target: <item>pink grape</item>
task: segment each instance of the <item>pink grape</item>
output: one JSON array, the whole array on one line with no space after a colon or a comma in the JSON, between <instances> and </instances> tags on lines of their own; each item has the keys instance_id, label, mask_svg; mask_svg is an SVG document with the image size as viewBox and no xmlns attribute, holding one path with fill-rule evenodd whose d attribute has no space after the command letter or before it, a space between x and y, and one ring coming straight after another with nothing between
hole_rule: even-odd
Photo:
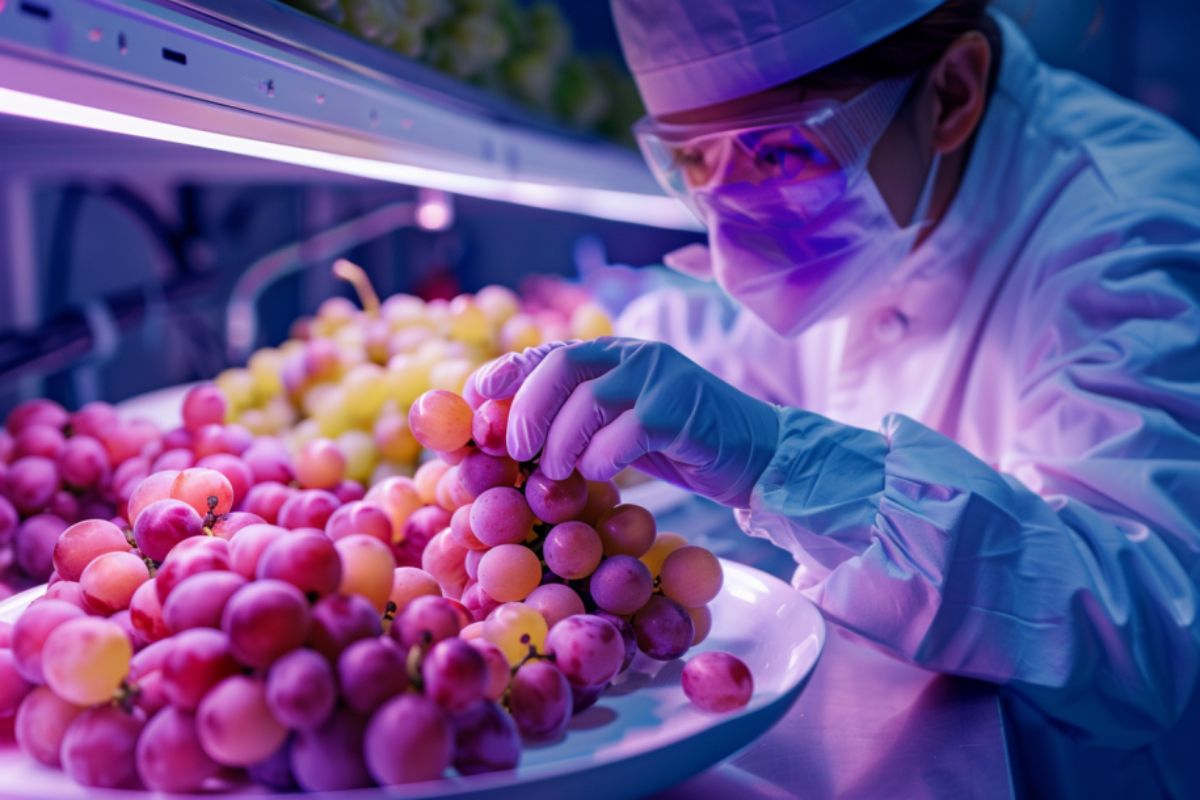
<instances>
[{"instance_id":1,"label":"pink grape","mask_svg":"<svg viewBox=\"0 0 1200 800\"><path fill-rule=\"evenodd\" d=\"M436 502L436 485L451 465L438 459L433 459L422 464L416 471L410 482L417 492L421 503L430 504Z\"/></svg>"},{"instance_id":2,"label":"pink grape","mask_svg":"<svg viewBox=\"0 0 1200 800\"><path fill-rule=\"evenodd\" d=\"M55 543L52 557L54 569L63 580L78 581L86 566L96 557L108 552L126 552L131 549L125 535L117 526L105 520L83 520L72 525L64 530Z\"/></svg>"},{"instance_id":3,"label":"pink grape","mask_svg":"<svg viewBox=\"0 0 1200 800\"><path fill-rule=\"evenodd\" d=\"M156 583L160 601L165 603L170 593L178 583L190 576L204 572L231 569L230 550L228 541L214 537L203 536L186 539L174 547L163 562L154 579Z\"/></svg>"},{"instance_id":4,"label":"pink grape","mask_svg":"<svg viewBox=\"0 0 1200 800\"><path fill-rule=\"evenodd\" d=\"M520 736L512 717L493 702L482 702L453 717L455 743L453 764L460 774L469 775L514 769L519 762L521 749Z\"/></svg>"},{"instance_id":5,"label":"pink grape","mask_svg":"<svg viewBox=\"0 0 1200 800\"><path fill-rule=\"evenodd\" d=\"M341 560L333 543L323 532L311 532L296 531L269 544L262 553L257 565L256 576L259 580L274 579L286 582L297 588L312 601L338 591L342 576Z\"/></svg>"},{"instance_id":6,"label":"pink grape","mask_svg":"<svg viewBox=\"0 0 1200 800\"><path fill-rule=\"evenodd\" d=\"M471 432L477 447L483 452L493 456L507 456L506 435L511 400L487 400L474 411Z\"/></svg>"},{"instance_id":7,"label":"pink grape","mask_svg":"<svg viewBox=\"0 0 1200 800\"><path fill-rule=\"evenodd\" d=\"M240 458L234 455L226 453L218 453L203 457L197 462L196 467L215 470L224 476L228 481L232 489L233 506L237 507L244 499L255 482L254 474L248 465Z\"/></svg>"},{"instance_id":8,"label":"pink grape","mask_svg":"<svg viewBox=\"0 0 1200 800\"><path fill-rule=\"evenodd\" d=\"M719 593L724 578L719 560L710 552L703 548L689 545L680 548L670 553L663 562L660 574L661 587L664 594L686 607L699 607L711 602Z\"/></svg>"},{"instance_id":9,"label":"pink grape","mask_svg":"<svg viewBox=\"0 0 1200 800\"><path fill-rule=\"evenodd\" d=\"M513 487L520 476L520 468L517 462L505 456L494 456L477 450L467 455L458 468L457 479L471 496L476 497L487 489L502 486Z\"/></svg>"},{"instance_id":10,"label":"pink grape","mask_svg":"<svg viewBox=\"0 0 1200 800\"><path fill-rule=\"evenodd\" d=\"M467 491L459 479L459 466L454 466L445 473L439 481L435 493L437 500L437 504L446 510L452 512L460 507L468 504L474 499L474 495Z\"/></svg>"},{"instance_id":11,"label":"pink grape","mask_svg":"<svg viewBox=\"0 0 1200 800\"><path fill-rule=\"evenodd\" d=\"M604 560L591 576L589 583L589 590L595 603L602 609L618 615L629 615L641 608L649 599L653 591L653 580L647 567L635 557L628 555L616 555Z\"/></svg>"},{"instance_id":12,"label":"pink grape","mask_svg":"<svg viewBox=\"0 0 1200 800\"><path fill-rule=\"evenodd\" d=\"M639 506L631 504L621 504L602 514L595 527L601 539L605 556L626 555L639 558L649 550L655 541L656 527L654 519L650 512Z\"/></svg>"},{"instance_id":13,"label":"pink grape","mask_svg":"<svg viewBox=\"0 0 1200 800\"><path fill-rule=\"evenodd\" d=\"M620 632L625 648L625 653L621 668L622 672L629 668L638 651L636 636L632 625L629 620L623 617L603 611L597 611L594 615L610 622Z\"/></svg>"},{"instance_id":14,"label":"pink grape","mask_svg":"<svg viewBox=\"0 0 1200 800\"><path fill-rule=\"evenodd\" d=\"M216 776L220 768L204 751L200 743L194 714L167 706L157 712L146 725L137 743L136 756L137 772L148 790L176 793L200 792L206 780Z\"/></svg>"},{"instance_id":15,"label":"pink grape","mask_svg":"<svg viewBox=\"0 0 1200 800\"><path fill-rule=\"evenodd\" d=\"M342 506L334 512L325 525L325 532L335 541L354 534L365 534L377 539L385 544L390 545L392 540L392 531L390 518L380 506L364 501L355 501Z\"/></svg>"},{"instance_id":16,"label":"pink grape","mask_svg":"<svg viewBox=\"0 0 1200 800\"><path fill-rule=\"evenodd\" d=\"M23 514L35 514L43 508L60 488L60 480L55 462L48 458L37 456L29 456L13 461L8 468L4 488L8 498L14 507Z\"/></svg>"},{"instance_id":17,"label":"pink grape","mask_svg":"<svg viewBox=\"0 0 1200 800\"><path fill-rule=\"evenodd\" d=\"M217 515L228 513L233 507L233 489L228 479L217 470L197 468L183 469L171 484L170 495L172 499L181 500L191 506L202 516L210 513Z\"/></svg>"},{"instance_id":18,"label":"pink grape","mask_svg":"<svg viewBox=\"0 0 1200 800\"><path fill-rule=\"evenodd\" d=\"M167 638L149 644L135 653L130 663L129 680L138 682L147 674L161 670L167 656L173 648L174 638Z\"/></svg>"},{"instance_id":19,"label":"pink grape","mask_svg":"<svg viewBox=\"0 0 1200 800\"><path fill-rule=\"evenodd\" d=\"M161 668L164 693L174 706L187 711L195 711L202 700L212 688L225 679L241 672L241 667L234 658L228 636L221 631L205 628L199 628L181 632L170 639Z\"/></svg>"},{"instance_id":20,"label":"pink grape","mask_svg":"<svg viewBox=\"0 0 1200 800\"><path fill-rule=\"evenodd\" d=\"M0 649L11 649L12 643L12 623L6 621L0 620Z\"/></svg>"},{"instance_id":21,"label":"pink grape","mask_svg":"<svg viewBox=\"0 0 1200 800\"><path fill-rule=\"evenodd\" d=\"M661 595L655 595L634 615L632 623L639 649L652 658L664 661L672 660L683 655L694 641L695 631L691 618L683 607L674 601Z\"/></svg>"},{"instance_id":22,"label":"pink grape","mask_svg":"<svg viewBox=\"0 0 1200 800\"><path fill-rule=\"evenodd\" d=\"M4 496L0 494L0 548L10 543L20 523L20 518L18 513L11 503ZM0 473L0 486L3 486L3 477Z\"/></svg>"},{"instance_id":23,"label":"pink grape","mask_svg":"<svg viewBox=\"0 0 1200 800\"><path fill-rule=\"evenodd\" d=\"M580 474L574 471L564 480L553 480L539 469L529 476L524 488L525 497L533 514L546 523L555 524L576 518L583 510L587 501L587 484Z\"/></svg>"},{"instance_id":24,"label":"pink grape","mask_svg":"<svg viewBox=\"0 0 1200 800\"><path fill-rule=\"evenodd\" d=\"M446 390L432 390L424 393L410 407L408 420L413 436L425 447L432 450L446 452L460 449L471 439L472 409L460 396Z\"/></svg>"},{"instance_id":25,"label":"pink grape","mask_svg":"<svg viewBox=\"0 0 1200 800\"><path fill-rule=\"evenodd\" d=\"M76 782L86 786L109 789L136 788L138 781L136 762L136 746L145 724L145 716L140 709L135 708L130 712L116 706L108 705L85 710L71 722L64 736L61 749L63 771Z\"/></svg>"},{"instance_id":26,"label":"pink grape","mask_svg":"<svg viewBox=\"0 0 1200 800\"><path fill-rule=\"evenodd\" d=\"M64 483L82 489L86 489L99 485L109 474L111 470L108 453L100 442L88 436L74 436L63 444L57 455L59 471Z\"/></svg>"},{"instance_id":27,"label":"pink grape","mask_svg":"<svg viewBox=\"0 0 1200 800\"><path fill-rule=\"evenodd\" d=\"M163 689L161 672L157 670L145 674L137 682L137 693L133 703L149 717L155 714L163 708L168 706L169 702Z\"/></svg>"},{"instance_id":28,"label":"pink grape","mask_svg":"<svg viewBox=\"0 0 1200 800\"><path fill-rule=\"evenodd\" d=\"M385 479L372 487L365 497L366 502L379 506L387 513L392 524L391 542L400 541L409 516L422 506L423 501L413 480L402 476L396 476ZM418 469L418 475L426 468L427 464ZM427 462L432 464L437 462Z\"/></svg>"},{"instance_id":29,"label":"pink grape","mask_svg":"<svg viewBox=\"0 0 1200 800\"><path fill-rule=\"evenodd\" d=\"M467 504L456 509L452 515L450 527L454 539L461 547L474 551L486 550L487 546L478 540L470 526L470 514L471 504Z\"/></svg>"},{"instance_id":30,"label":"pink grape","mask_svg":"<svg viewBox=\"0 0 1200 800\"><path fill-rule=\"evenodd\" d=\"M133 491L128 502L128 518L135 523L142 510L154 502L170 498L170 488L179 473L174 471L156 471L141 481Z\"/></svg>"},{"instance_id":31,"label":"pink grape","mask_svg":"<svg viewBox=\"0 0 1200 800\"><path fill-rule=\"evenodd\" d=\"M402 613L413 599L422 596L441 596L440 586L434 578L417 567L401 566L394 569L392 588L389 600L396 605L398 615Z\"/></svg>"},{"instance_id":32,"label":"pink grape","mask_svg":"<svg viewBox=\"0 0 1200 800\"><path fill-rule=\"evenodd\" d=\"M104 430L118 424L120 420L119 414L115 407L109 403L98 401L93 401L82 406L70 416L70 425L74 435L85 435L96 437Z\"/></svg>"},{"instance_id":33,"label":"pink grape","mask_svg":"<svg viewBox=\"0 0 1200 800\"><path fill-rule=\"evenodd\" d=\"M178 427L167 431L163 434L162 441L162 446L163 450L180 449L190 450L193 442L193 437L190 431L182 427Z\"/></svg>"},{"instance_id":34,"label":"pink grape","mask_svg":"<svg viewBox=\"0 0 1200 800\"><path fill-rule=\"evenodd\" d=\"M406 667L406 655L393 640L380 637L368 637L352 643L337 657L337 673L343 699L348 707L358 713L369 714L392 697L402 693L408 686Z\"/></svg>"},{"instance_id":35,"label":"pink grape","mask_svg":"<svg viewBox=\"0 0 1200 800\"><path fill-rule=\"evenodd\" d=\"M421 644L432 644L457 635L462 626L454 606L443 597L422 596L413 599L401 615L397 617L390 634L406 648Z\"/></svg>"},{"instance_id":36,"label":"pink grape","mask_svg":"<svg viewBox=\"0 0 1200 800\"><path fill-rule=\"evenodd\" d=\"M146 563L142 559L130 552L110 552L96 557L85 569L79 581L88 606L101 614L108 615L128 608L135 591L149 580L150 576Z\"/></svg>"},{"instance_id":37,"label":"pink grape","mask_svg":"<svg viewBox=\"0 0 1200 800\"><path fill-rule=\"evenodd\" d=\"M62 600L78 607L86 613L93 613L84 599L82 588L78 582L60 580L48 586L45 598Z\"/></svg>"},{"instance_id":38,"label":"pink grape","mask_svg":"<svg viewBox=\"0 0 1200 800\"><path fill-rule=\"evenodd\" d=\"M471 614L473 620L478 621L484 620L494 609L501 605L499 601L489 595L480 587L478 583L472 582L464 589L461 600Z\"/></svg>"},{"instance_id":39,"label":"pink grape","mask_svg":"<svg viewBox=\"0 0 1200 800\"><path fill-rule=\"evenodd\" d=\"M288 530L271 524L250 525L236 533L229 541L231 569L247 579L253 579L257 572L258 564L262 554L271 543L288 535Z\"/></svg>"},{"instance_id":40,"label":"pink grape","mask_svg":"<svg viewBox=\"0 0 1200 800\"><path fill-rule=\"evenodd\" d=\"M193 433L199 431L203 426L213 424L223 424L228 410L228 405L223 393L216 386L209 384L202 384L191 389L185 396L182 406L182 417L185 429Z\"/></svg>"},{"instance_id":41,"label":"pink grape","mask_svg":"<svg viewBox=\"0 0 1200 800\"><path fill-rule=\"evenodd\" d=\"M139 456L125 461L113 471L111 481L112 487L120 487L128 483L130 494L139 482L149 475L151 463L149 459L143 456Z\"/></svg>"},{"instance_id":42,"label":"pink grape","mask_svg":"<svg viewBox=\"0 0 1200 800\"><path fill-rule=\"evenodd\" d=\"M166 450L154 459L151 466L152 474L163 472L178 472L194 466L196 459L191 449L175 448Z\"/></svg>"},{"instance_id":43,"label":"pink grape","mask_svg":"<svg viewBox=\"0 0 1200 800\"><path fill-rule=\"evenodd\" d=\"M78 498L69 491L59 490L45 508L46 512L61 519L65 522L72 523L79 520L81 516L81 505Z\"/></svg>"},{"instance_id":44,"label":"pink grape","mask_svg":"<svg viewBox=\"0 0 1200 800\"><path fill-rule=\"evenodd\" d=\"M331 661L335 661L343 650L353 642L382 634L380 615L366 599L356 595L333 594L322 598L312 607L312 630L307 644Z\"/></svg>"},{"instance_id":45,"label":"pink grape","mask_svg":"<svg viewBox=\"0 0 1200 800\"><path fill-rule=\"evenodd\" d=\"M11 650L7 649L0 649L0 718L8 717L16 712L22 701L33 688L33 684L25 680L17 669L15 658Z\"/></svg>"},{"instance_id":46,"label":"pink grape","mask_svg":"<svg viewBox=\"0 0 1200 800\"><path fill-rule=\"evenodd\" d=\"M161 624L165 630L172 634L189 629L202 627L219 629L225 607L232 596L247 583L246 578L234 571L215 571L195 574L180 582L171 593L161 611Z\"/></svg>"},{"instance_id":47,"label":"pink grape","mask_svg":"<svg viewBox=\"0 0 1200 800\"><path fill-rule=\"evenodd\" d=\"M588 497L583 511L579 514L578 519L590 525L595 526L603 514L616 506L620 503L620 493L616 484L611 481L587 481Z\"/></svg>"},{"instance_id":48,"label":"pink grape","mask_svg":"<svg viewBox=\"0 0 1200 800\"><path fill-rule=\"evenodd\" d=\"M59 537L68 526L66 522L52 514L39 514L28 518L18 527L14 537L14 551L16 563L26 574L40 579L50 575L54 568L53 561L53 551Z\"/></svg>"},{"instance_id":49,"label":"pink grape","mask_svg":"<svg viewBox=\"0 0 1200 800\"><path fill-rule=\"evenodd\" d=\"M570 720L572 709L572 690L567 678L555 664L544 660L533 660L522 665L513 676L509 690L508 703L514 722L523 735L532 739L543 739L554 738L562 734Z\"/></svg>"},{"instance_id":50,"label":"pink grape","mask_svg":"<svg viewBox=\"0 0 1200 800\"><path fill-rule=\"evenodd\" d=\"M523 495L517 489L506 487L496 487L485 491L471 504L470 527L479 540L490 547L523 541L529 533L534 520L532 512Z\"/></svg>"},{"instance_id":51,"label":"pink grape","mask_svg":"<svg viewBox=\"0 0 1200 800\"><path fill-rule=\"evenodd\" d=\"M278 483L264 482L251 487L247 493L243 505L245 511L259 516L272 525L277 523L280 510L289 498L297 494L296 490Z\"/></svg>"},{"instance_id":52,"label":"pink grape","mask_svg":"<svg viewBox=\"0 0 1200 800\"><path fill-rule=\"evenodd\" d=\"M327 660L313 650L301 648L284 655L271 666L266 683L266 699L271 712L278 721L292 729L310 729L322 725L333 711L337 700L337 690L333 671Z\"/></svg>"},{"instance_id":53,"label":"pink grape","mask_svg":"<svg viewBox=\"0 0 1200 800\"><path fill-rule=\"evenodd\" d=\"M372 716L367 727L364 743L366 762L370 773L378 783L384 786L419 782L439 778L451 764L454 752L453 729L444 712L431 700L418 694L404 694L388 702Z\"/></svg>"},{"instance_id":54,"label":"pink grape","mask_svg":"<svg viewBox=\"0 0 1200 800\"><path fill-rule=\"evenodd\" d=\"M78 606L59 600L41 600L28 607L17 620L12 630L12 648L16 668L25 679L34 683L45 683L42 668L42 653L46 640L52 632L67 621L85 617L84 613Z\"/></svg>"},{"instance_id":55,"label":"pink grape","mask_svg":"<svg viewBox=\"0 0 1200 800\"><path fill-rule=\"evenodd\" d=\"M197 728L201 744L208 756L218 763L228 766L248 766L266 759L283 745L287 737L287 728L273 717L267 704L265 683L262 679L241 675L235 675L222 680L201 701L197 711Z\"/></svg>"},{"instance_id":56,"label":"pink grape","mask_svg":"<svg viewBox=\"0 0 1200 800\"><path fill-rule=\"evenodd\" d=\"M484 699L488 681L488 666L481 653L466 642L456 637L451 637L443 640L434 645L426 655L422 665L425 695L452 713L459 713Z\"/></svg>"},{"instance_id":57,"label":"pink grape","mask_svg":"<svg viewBox=\"0 0 1200 800\"><path fill-rule=\"evenodd\" d=\"M0 429L0 466L5 465L11 460L15 446L14 437L5 429Z\"/></svg>"},{"instance_id":58,"label":"pink grape","mask_svg":"<svg viewBox=\"0 0 1200 800\"><path fill-rule=\"evenodd\" d=\"M13 454L16 459L29 456L38 456L57 460L66 442L62 432L56 428L45 425L38 424L28 426L15 437L13 447ZM104 453L104 464L107 465L107 453Z\"/></svg>"},{"instance_id":59,"label":"pink grape","mask_svg":"<svg viewBox=\"0 0 1200 800\"><path fill-rule=\"evenodd\" d=\"M366 490L363 485L354 480L346 478L342 480L338 485L331 490L341 504L360 501L365 498Z\"/></svg>"},{"instance_id":60,"label":"pink grape","mask_svg":"<svg viewBox=\"0 0 1200 800\"><path fill-rule=\"evenodd\" d=\"M6 421L6 428L9 433L15 436L28 426L38 424L43 424L59 429L66 427L70 420L70 416L61 405L51 400L40 398L36 398L18 404L9 414Z\"/></svg>"},{"instance_id":61,"label":"pink grape","mask_svg":"<svg viewBox=\"0 0 1200 800\"><path fill-rule=\"evenodd\" d=\"M364 758L364 736L367 724L366 719L346 709L340 709L320 728L298 731L291 747L291 770L300 787L310 792L335 792L370 787L373 783Z\"/></svg>"},{"instance_id":62,"label":"pink grape","mask_svg":"<svg viewBox=\"0 0 1200 800\"><path fill-rule=\"evenodd\" d=\"M301 449L296 459L295 466L296 476L301 486L307 489L331 489L337 486L345 476L347 461L345 456L334 441L323 438L318 438L306 443Z\"/></svg>"},{"instance_id":63,"label":"pink grape","mask_svg":"<svg viewBox=\"0 0 1200 800\"><path fill-rule=\"evenodd\" d=\"M45 766L56 768L61 766L61 752L62 742L68 727L85 709L58 698L48 687L38 686L26 695L17 712L14 728L15 739L22 752Z\"/></svg>"},{"instance_id":64,"label":"pink grape","mask_svg":"<svg viewBox=\"0 0 1200 800\"><path fill-rule=\"evenodd\" d=\"M251 780L275 792L292 792L300 789L291 766L291 748L294 741L293 737L287 740L283 746L268 758L247 767L247 773Z\"/></svg>"},{"instance_id":65,"label":"pink grape","mask_svg":"<svg viewBox=\"0 0 1200 800\"><path fill-rule=\"evenodd\" d=\"M231 512L217 518L210 527L212 535L230 542L235 533L242 529L252 525L265 524L266 522L263 518L255 514L247 512Z\"/></svg>"},{"instance_id":66,"label":"pink grape","mask_svg":"<svg viewBox=\"0 0 1200 800\"><path fill-rule=\"evenodd\" d=\"M286 447L277 439L266 437L258 437L242 455L242 459L250 468L253 474L253 482L259 484L267 482L286 484L295 479L295 471Z\"/></svg>"},{"instance_id":67,"label":"pink grape","mask_svg":"<svg viewBox=\"0 0 1200 800\"><path fill-rule=\"evenodd\" d=\"M146 579L134 592L129 602L130 622L143 643L149 644L164 639L172 633L164 620L163 609L158 597L156 584L152 581Z\"/></svg>"},{"instance_id":68,"label":"pink grape","mask_svg":"<svg viewBox=\"0 0 1200 800\"><path fill-rule=\"evenodd\" d=\"M717 651L709 651L698 655L689 660L683 669L682 684L685 695L697 706L703 710L718 713L728 712L747 705L753 696L754 686L752 673L743 661L729 653Z\"/></svg>"},{"instance_id":69,"label":"pink grape","mask_svg":"<svg viewBox=\"0 0 1200 800\"><path fill-rule=\"evenodd\" d=\"M421 561L421 556L425 548L435 535L449 526L451 519L449 511L437 506L426 506L416 510L408 519L404 526L400 541L394 548L397 564L403 566L418 566Z\"/></svg>"},{"instance_id":70,"label":"pink grape","mask_svg":"<svg viewBox=\"0 0 1200 800\"><path fill-rule=\"evenodd\" d=\"M202 535L204 531L204 518L191 506L179 500L167 499L157 501L145 507L134 522L133 535L142 554L161 563L178 543L188 538Z\"/></svg>"},{"instance_id":71,"label":"pink grape","mask_svg":"<svg viewBox=\"0 0 1200 800\"><path fill-rule=\"evenodd\" d=\"M600 698L607 688L607 684L598 686L583 688L572 685L572 714L579 714L594 705Z\"/></svg>"},{"instance_id":72,"label":"pink grape","mask_svg":"<svg viewBox=\"0 0 1200 800\"><path fill-rule=\"evenodd\" d=\"M107 452L109 461L114 467L139 454L147 444L157 439L159 433L156 427L148 423L139 424L135 421L120 422L115 426L102 432L98 437Z\"/></svg>"},{"instance_id":73,"label":"pink grape","mask_svg":"<svg viewBox=\"0 0 1200 800\"><path fill-rule=\"evenodd\" d=\"M460 596L467 580L464 562L467 551L454 538L450 530L444 530L429 541L422 555L422 568L437 580L446 596L456 598Z\"/></svg>"},{"instance_id":74,"label":"pink grape","mask_svg":"<svg viewBox=\"0 0 1200 800\"><path fill-rule=\"evenodd\" d=\"M555 574L565 579L572 580L582 579L593 573L599 565L603 556L601 538L589 524L577 521L568 521L557 525L550 530L543 545L543 554L547 567Z\"/></svg>"},{"instance_id":75,"label":"pink grape","mask_svg":"<svg viewBox=\"0 0 1200 800\"><path fill-rule=\"evenodd\" d=\"M478 650L483 657L487 668L487 680L484 693L487 700L499 701L508 687L511 675L508 661L502 650L494 644L482 638L468 639L468 644Z\"/></svg>"},{"instance_id":76,"label":"pink grape","mask_svg":"<svg viewBox=\"0 0 1200 800\"><path fill-rule=\"evenodd\" d=\"M502 602L512 602L524 600L540 583L542 575L541 565L536 554L528 548L517 544L502 544L487 551L483 556L478 566L479 586L490 596Z\"/></svg>"},{"instance_id":77,"label":"pink grape","mask_svg":"<svg viewBox=\"0 0 1200 800\"><path fill-rule=\"evenodd\" d=\"M625 646L619 631L609 622L593 615L577 615L558 622L550 631L546 640L547 650L555 655L555 663L572 685L584 688L607 685L619 673L625 654Z\"/></svg>"},{"instance_id":78,"label":"pink grape","mask_svg":"<svg viewBox=\"0 0 1200 800\"><path fill-rule=\"evenodd\" d=\"M536 587L523 602L540 612L546 620L548 627L552 627L560 620L572 615L585 613L584 603L577 593L569 587L563 584L550 583Z\"/></svg>"},{"instance_id":79,"label":"pink grape","mask_svg":"<svg viewBox=\"0 0 1200 800\"><path fill-rule=\"evenodd\" d=\"M308 603L302 593L294 586L283 581L261 578L242 587L229 598L222 613L221 628L228 635L232 653L238 661L249 666L261 668L269 666L282 655L302 645L308 637L312 624Z\"/></svg>"},{"instance_id":80,"label":"pink grape","mask_svg":"<svg viewBox=\"0 0 1200 800\"><path fill-rule=\"evenodd\" d=\"M202 458L221 453L239 456L245 452L253 443L254 437L244 426L234 424L208 425L203 427L195 433L192 447L197 457Z\"/></svg>"},{"instance_id":81,"label":"pink grape","mask_svg":"<svg viewBox=\"0 0 1200 800\"><path fill-rule=\"evenodd\" d=\"M277 514L277 524L288 529L309 528L323 529L332 515L341 505L341 501L333 494L327 491L314 489L297 492L284 501Z\"/></svg>"}]
</instances>

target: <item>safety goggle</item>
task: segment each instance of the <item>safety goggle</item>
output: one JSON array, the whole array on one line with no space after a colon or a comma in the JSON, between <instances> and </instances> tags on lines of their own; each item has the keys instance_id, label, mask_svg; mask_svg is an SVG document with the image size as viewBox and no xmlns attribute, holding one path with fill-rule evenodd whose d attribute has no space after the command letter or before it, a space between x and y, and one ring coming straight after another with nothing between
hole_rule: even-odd
<instances>
[{"instance_id":1,"label":"safety goggle","mask_svg":"<svg viewBox=\"0 0 1200 800\"><path fill-rule=\"evenodd\" d=\"M880 82L847 101L817 100L739 120L703 125L673 125L645 117L634 126L634 132L646 160L665 191L683 201L706 225L704 196L723 190L740 191L806 182L821 186L811 203L828 205L838 199L865 169L871 152L903 105L916 82L916 75ZM819 214L820 207L805 208L806 215Z\"/></svg>"}]
</instances>

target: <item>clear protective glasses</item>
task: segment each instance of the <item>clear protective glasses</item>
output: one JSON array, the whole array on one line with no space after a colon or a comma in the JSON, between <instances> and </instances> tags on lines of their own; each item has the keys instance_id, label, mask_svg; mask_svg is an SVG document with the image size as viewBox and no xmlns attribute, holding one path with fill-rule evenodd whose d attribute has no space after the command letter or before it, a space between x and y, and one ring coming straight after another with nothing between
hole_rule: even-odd
<instances>
[{"instance_id":1,"label":"clear protective glasses","mask_svg":"<svg viewBox=\"0 0 1200 800\"><path fill-rule=\"evenodd\" d=\"M917 79L917 74L878 83L847 101L816 100L742 119L702 125L673 125L645 117L635 125L634 132L646 160L665 191L683 201L706 225L706 197L725 191L744 193L796 184L811 184L812 191L805 193L805 208L795 210L803 217L813 217L842 196L850 185L864 172L872 150L904 104Z\"/></svg>"}]
</instances>

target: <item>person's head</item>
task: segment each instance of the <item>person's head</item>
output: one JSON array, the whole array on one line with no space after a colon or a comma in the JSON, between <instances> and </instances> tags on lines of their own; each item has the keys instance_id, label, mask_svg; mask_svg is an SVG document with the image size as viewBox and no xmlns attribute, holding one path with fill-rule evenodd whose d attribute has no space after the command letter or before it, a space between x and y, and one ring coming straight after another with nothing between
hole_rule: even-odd
<instances>
[{"instance_id":1,"label":"person's head","mask_svg":"<svg viewBox=\"0 0 1200 800\"><path fill-rule=\"evenodd\" d=\"M724 0L723 5L713 0L613 0L624 48L654 120L685 131L693 125L720 131L722 123L761 118L808 101L844 101L889 80L915 76L912 89L871 152L869 171L894 217L902 226L911 219L935 152L944 158L931 208L938 217L958 186L971 142L983 116L997 69L1000 49L999 29L988 12L989 0Z\"/></svg>"}]
</instances>

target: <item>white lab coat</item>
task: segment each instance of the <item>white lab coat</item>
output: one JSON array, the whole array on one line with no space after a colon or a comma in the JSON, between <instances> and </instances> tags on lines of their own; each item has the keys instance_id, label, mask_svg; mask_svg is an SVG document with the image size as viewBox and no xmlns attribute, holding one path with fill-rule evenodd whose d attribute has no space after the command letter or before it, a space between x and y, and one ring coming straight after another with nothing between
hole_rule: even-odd
<instances>
[{"instance_id":1,"label":"white lab coat","mask_svg":"<svg viewBox=\"0 0 1200 800\"><path fill-rule=\"evenodd\" d=\"M750 393L785 407L778 451L738 519L746 531L789 549L798 563L794 582L832 618L918 665L1001 684L1018 776L1036 797L1200 798L1200 284L1200 146L1172 123L1039 60L1015 25L1001 17L1005 48L1001 73L960 190L941 225L897 273L845 318L822 323L789 342L714 291L665 290L638 300L621 319L618 332L664 340Z\"/></svg>"}]
</instances>

